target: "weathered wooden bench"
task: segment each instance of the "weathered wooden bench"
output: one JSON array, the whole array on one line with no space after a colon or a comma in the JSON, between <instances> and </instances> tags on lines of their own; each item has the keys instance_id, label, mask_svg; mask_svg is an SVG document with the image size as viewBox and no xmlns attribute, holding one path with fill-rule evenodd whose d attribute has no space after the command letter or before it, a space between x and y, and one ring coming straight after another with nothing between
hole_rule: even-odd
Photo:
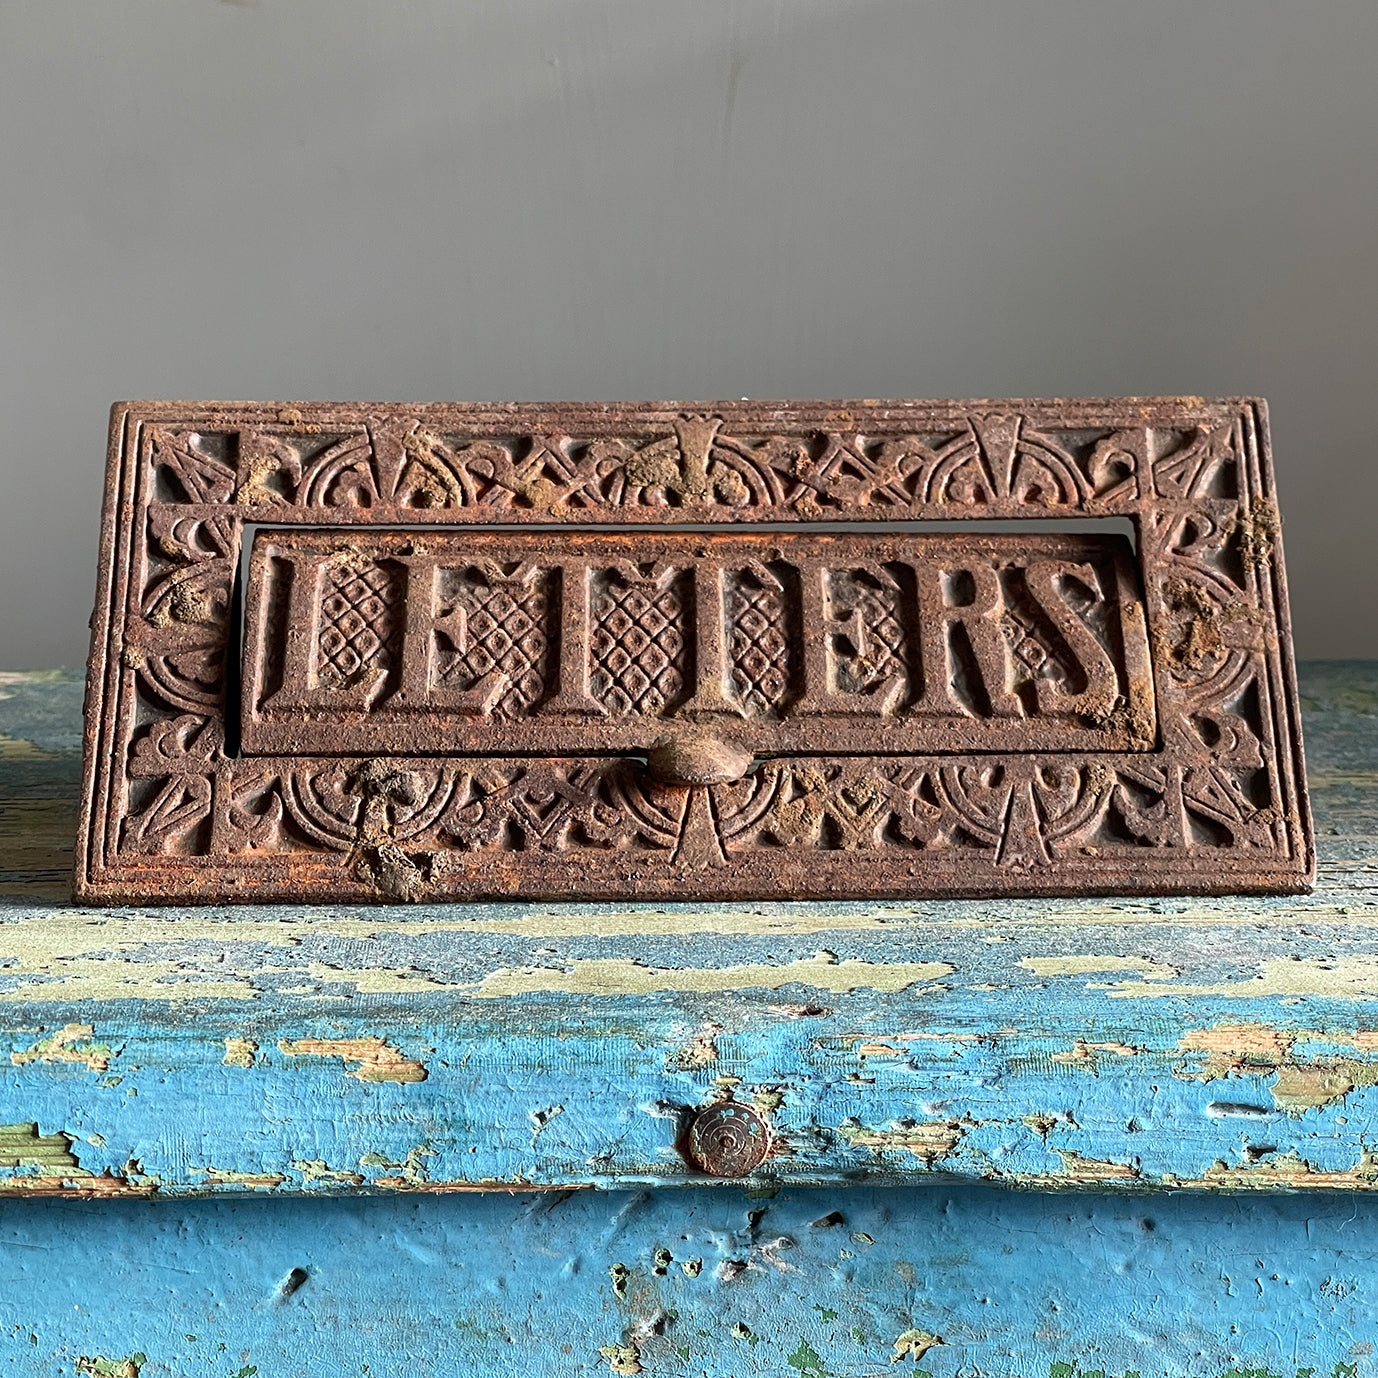
<instances>
[{"instance_id":1,"label":"weathered wooden bench","mask_svg":"<svg viewBox=\"0 0 1378 1378\"><path fill-rule=\"evenodd\" d=\"M1307 751L1322 864L1310 897L912 903L521 904L84 909L69 901L82 685L67 672L0 676L0 1358L5 1372L39 1375L546 1374L1031 1375L1356 1375L1374 1372L1378 1150L1378 665L1311 663L1301 672ZM676 1147L687 1113L729 1090L772 1123L777 1150L746 1180L712 1184Z\"/></svg>"}]
</instances>

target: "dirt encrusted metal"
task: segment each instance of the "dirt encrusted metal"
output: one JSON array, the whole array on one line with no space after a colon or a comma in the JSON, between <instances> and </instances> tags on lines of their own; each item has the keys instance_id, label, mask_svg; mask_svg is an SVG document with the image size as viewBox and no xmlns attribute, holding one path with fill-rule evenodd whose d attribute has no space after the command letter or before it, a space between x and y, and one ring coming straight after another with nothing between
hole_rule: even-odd
<instances>
[{"instance_id":1,"label":"dirt encrusted metal","mask_svg":"<svg viewBox=\"0 0 1378 1378\"><path fill-rule=\"evenodd\" d=\"M1189 398L1073 401L494 405L131 403L114 407L85 727L84 794L75 891L98 901L412 900L509 896L720 898L1299 892L1314 870L1264 405L1256 400Z\"/></svg>"}]
</instances>

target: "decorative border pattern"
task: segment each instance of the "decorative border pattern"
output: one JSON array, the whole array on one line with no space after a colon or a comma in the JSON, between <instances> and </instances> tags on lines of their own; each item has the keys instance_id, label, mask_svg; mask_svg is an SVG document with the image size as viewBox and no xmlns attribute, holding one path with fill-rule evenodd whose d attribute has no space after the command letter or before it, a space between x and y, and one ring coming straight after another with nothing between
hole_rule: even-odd
<instances>
[{"instance_id":1,"label":"decorative border pattern","mask_svg":"<svg viewBox=\"0 0 1378 1378\"><path fill-rule=\"evenodd\" d=\"M1097 401L531 405L118 404L113 410L99 583L88 684L84 795L75 884L78 897L97 901L661 896L708 898L1301 891L1314 869L1264 403L1247 399L1121 399ZM228 747L225 717L236 574L246 525L652 524L1102 518L1133 521L1148 612L1161 740L1153 753L789 759L770 762L737 785L670 788L622 760L238 758Z\"/></svg>"}]
</instances>

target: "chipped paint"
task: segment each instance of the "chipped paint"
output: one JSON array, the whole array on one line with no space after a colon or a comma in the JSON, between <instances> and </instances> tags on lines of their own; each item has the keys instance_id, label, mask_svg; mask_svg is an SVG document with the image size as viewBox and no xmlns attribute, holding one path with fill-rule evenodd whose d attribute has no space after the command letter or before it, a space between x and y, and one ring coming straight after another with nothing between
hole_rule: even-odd
<instances>
[{"instance_id":1,"label":"chipped paint","mask_svg":"<svg viewBox=\"0 0 1378 1378\"><path fill-rule=\"evenodd\" d=\"M903 1360L921 1361L931 1348L945 1345L945 1341L939 1336L925 1330L912 1328L900 1334L894 1341L894 1352L890 1363L897 1363Z\"/></svg>"},{"instance_id":2,"label":"chipped paint","mask_svg":"<svg viewBox=\"0 0 1378 1378\"><path fill-rule=\"evenodd\" d=\"M80 1164L74 1153L76 1138L72 1134L39 1135L37 1125L0 1126L0 1168L11 1165L18 1167L16 1174L0 1173L0 1197L61 1197L87 1199L150 1197L158 1192L161 1184L156 1175L142 1172L137 1161L131 1160L123 1173L107 1168L97 1173ZM6 1142L14 1149L12 1165L5 1160Z\"/></svg>"},{"instance_id":3,"label":"chipped paint","mask_svg":"<svg viewBox=\"0 0 1378 1378\"><path fill-rule=\"evenodd\" d=\"M0 975L28 977L37 976L38 980L24 980L14 989L0 990L0 1001L9 1002L39 998L67 1002L94 1002L123 999L166 1000L247 1000L257 998L261 991L251 979L215 979L187 969L181 962L172 960L150 960L136 961L113 958L82 960L55 956L49 972L30 972L14 966L0 967ZM0 941L0 959L6 954Z\"/></svg>"},{"instance_id":4,"label":"chipped paint","mask_svg":"<svg viewBox=\"0 0 1378 1378\"><path fill-rule=\"evenodd\" d=\"M1137 1180L1140 1176L1140 1169L1132 1164L1088 1158L1074 1151L1056 1150L1062 1162L1062 1175L1067 1182L1079 1185L1094 1185Z\"/></svg>"},{"instance_id":5,"label":"chipped paint","mask_svg":"<svg viewBox=\"0 0 1378 1378\"><path fill-rule=\"evenodd\" d=\"M1074 1123L1067 1112L1056 1113L1043 1111L1022 1116L1020 1121L1036 1134L1045 1143L1054 1129L1061 1125Z\"/></svg>"},{"instance_id":6,"label":"chipped paint","mask_svg":"<svg viewBox=\"0 0 1378 1378\"><path fill-rule=\"evenodd\" d=\"M212 1167L198 1168L193 1167L189 1171L200 1176L202 1187L229 1186L244 1191L272 1191L283 1185L288 1178L282 1173L257 1173Z\"/></svg>"},{"instance_id":7,"label":"chipped paint","mask_svg":"<svg viewBox=\"0 0 1378 1378\"><path fill-rule=\"evenodd\" d=\"M429 1073L421 1062L406 1057L380 1036L367 1036L354 1038L281 1040L277 1046L285 1056L337 1058L359 1064L345 1074L358 1080L371 1083L392 1082L408 1084L424 1081Z\"/></svg>"},{"instance_id":8,"label":"chipped paint","mask_svg":"<svg viewBox=\"0 0 1378 1378\"><path fill-rule=\"evenodd\" d=\"M1236 1076L1273 1076L1269 1091L1277 1108L1295 1114L1339 1102L1359 1088L1378 1085L1378 1061L1321 1051L1307 1058L1296 1055L1297 1044L1346 1043L1361 1049L1378 1047L1378 1042L1370 1032L1327 1036L1313 1030L1284 1030L1261 1024L1236 1023L1189 1031L1178 1040L1183 1052L1206 1052L1206 1063L1198 1072L1179 1067L1176 1075L1205 1082Z\"/></svg>"},{"instance_id":9,"label":"chipped paint","mask_svg":"<svg viewBox=\"0 0 1378 1378\"><path fill-rule=\"evenodd\" d=\"M965 1131L957 1120L924 1122L898 1121L884 1130L844 1124L838 1131L851 1145L884 1151L903 1150L916 1155L928 1169L950 1155L961 1142Z\"/></svg>"},{"instance_id":10,"label":"chipped paint","mask_svg":"<svg viewBox=\"0 0 1378 1378\"><path fill-rule=\"evenodd\" d=\"M278 970L272 963L232 958L245 972L244 980L216 981L192 974L189 990L177 990L178 964L133 958L164 946L209 943L228 953L280 950L287 955L310 939L369 943L380 938L417 939L455 933L538 939L692 936L698 934L749 937L800 935L830 931L858 933L923 929L929 934L1001 927L1016 935L1068 924L1081 928L1107 924L1210 929L1215 926L1288 929L1329 915L1351 928L1378 925L1378 904L1275 904L1266 909L1237 912L1223 903L1211 910L1197 900L1169 905L1078 903L1061 910L964 918L935 906L872 905L866 908L796 906L635 910L573 905L568 912L535 911L495 919L481 911L468 918L393 919L385 912L360 918L336 911L299 910L290 917L218 917L201 912L123 914L53 908L34 918L0 924L0 968L9 979L46 982L45 996L252 999L259 993L252 979ZM1343 972L1316 973L1306 982L1280 980L1287 972L1264 969L1268 984L1154 987L1146 993L1324 994L1369 998L1378 956L1358 957L1361 965L1356 983ZM1169 981L1173 969L1165 961L1090 956L1023 958L1018 964L1042 976L1128 969ZM434 988L416 971L319 963L304 968L317 981L375 982L381 994ZM22 986L19 991L0 991L0 998L28 998L35 992ZM1111 994L1139 993L1134 982L1108 987ZM115 978L102 982L102 971L115 966Z\"/></svg>"},{"instance_id":11,"label":"chipped paint","mask_svg":"<svg viewBox=\"0 0 1378 1378\"><path fill-rule=\"evenodd\" d=\"M1375 947L1378 782L1351 724L1331 755L1319 817L1335 826L1316 896L1301 900L1231 898L983 903L501 904L395 910L322 906L83 911L66 902L4 901L0 921L2 1119L70 1132L82 1169L9 1168L36 1192L119 1195L241 1191L243 1182L282 1177L278 1192L430 1191L684 1183L690 1171L675 1146L687 1114L731 1086L768 1099L781 1150L767 1164L773 1181L817 1184L944 1177L1021 1186L1071 1187L1065 1163L1101 1164L1102 1190L1212 1184L1212 1164L1273 1162L1272 1181L1311 1163L1310 1183L1350 1170L1373 1114L1378 1032L1358 1027L1378 982ZM1232 1072L1225 1042L1212 1080L1210 1046L1182 1047L1183 1036L1246 1022L1274 1031ZM66 757L0 768L0 801L13 778L58 791L74 769ZM0 730L58 752L60 734L5 715L14 698L0 702ZM368 1039L364 1058L286 1052L278 1045L343 1048ZM70 1021L94 1033L47 1044ZM393 1078L409 1062L427 1072L424 1081ZM103 1071L88 1060L98 1047L113 1050ZM191 1163L214 1164L216 1180L188 1171ZM1171 996L1146 1007L1130 990ZM0 871L15 840L0 836Z\"/></svg>"},{"instance_id":12,"label":"chipped paint","mask_svg":"<svg viewBox=\"0 0 1378 1378\"><path fill-rule=\"evenodd\" d=\"M716 1037L721 1031L721 1026L711 1023L681 1047L672 1052L666 1059L666 1070L690 1071L712 1065L719 1058Z\"/></svg>"},{"instance_id":13,"label":"chipped paint","mask_svg":"<svg viewBox=\"0 0 1378 1378\"><path fill-rule=\"evenodd\" d=\"M854 1046L859 1057L874 1056L896 1056L911 1052L902 1045L927 1042L948 1044L954 1047L978 1041L979 1035L950 1031L938 1032L911 1032L887 1033L881 1038L851 1033L828 1036L828 1040L842 1046Z\"/></svg>"},{"instance_id":14,"label":"chipped paint","mask_svg":"<svg viewBox=\"0 0 1378 1378\"><path fill-rule=\"evenodd\" d=\"M1146 982L1122 982L1104 987L1111 997L1211 996L1229 998L1315 997L1367 1002L1378 996L1378 954L1346 954L1344 962L1337 962L1330 956L1291 957L1267 959L1260 963L1255 977L1208 983L1161 985Z\"/></svg>"},{"instance_id":15,"label":"chipped paint","mask_svg":"<svg viewBox=\"0 0 1378 1378\"><path fill-rule=\"evenodd\" d=\"M858 1058L864 1060L870 1058L899 1058L908 1056L908 1050L898 1043L887 1041L870 1040L857 1043L855 1050Z\"/></svg>"},{"instance_id":16,"label":"chipped paint","mask_svg":"<svg viewBox=\"0 0 1378 1378\"><path fill-rule=\"evenodd\" d=\"M109 1359L99 1356L79 1356L76 1361L75 1373L86 1378L139 1378L147 1359L143 1352L136 1352L123 1358L117 1359Z\"/></svg>"},{"instance_id":17,"label":"chipped paint","mask_svg":"<svg viewBox=\"0 0 1378 1378\"><path fill-rule=\"evenodd\" d=\"M727 991L751 988L777 989L794 982L837 993L863 988L892 993L949 975L956 969L946 962L874 963L855 959L841 960L831 953L823 952L780 965L750 964L712 968L656 968L625 958L576 959L560 968L534 966L498 969L484 978L474 991L480 998L499 998L543 992L564 992L583 995L651 994L662 991Z\"/></svg>"},{"instance_id":18,"label":"chipped paint","mask_svg":"<svg viewBox=\"0 0 1378 1378\"><path fill-rule=\"evenodd\" d=\"M1307 1190L1324 1188L1354 1191L1372 1191L1378 1187L1378 1154L1363 1148L1357 1161L1351 1167L1335 1169L1323 1168L1291 1151L1251 1163L1233 1164L1217 1161L1199 1180L1183 1185L1266 1190Z\"/></svg>"},{"instance_id":19,"label":"chipped paint","mask_svg":"<svg viewBox=\"0 0 1378 1378\"><path fill-rule=\"evenodd\" d=\"M415 1189L429 1184L429 1173L425 1160L435 1155L433 1149L423 1145L412 1147L400 1161L375 1152L370 1152L363 1155L358 1162L361 1167L372 1168L380 1167L392 1170L388 1175L375 1177L372 1185L406 1189Z\"/></svg>"},{"instance_id":20,"label":"chipped paint","mask_svg":"<svg viewBox=\"0 0 1378 1378\"><path fill-rule=\"evenodd\" d=\"M1135 1057L1147 1051L1143 1045L1133 1045L1118 1041L1091 1041L1081 1038L1076 1038L1070 1049L1052 1055L1052 1063L1068 1065L1088 1064L1094 1072L1099 1055L1107 1054L1116 1057Z\"/></svg>"},{"instance_id":21,"label":"chipped paint","mask_svg":"<svg viewBox=\"0 0 1378 1378\"><path fill-rule=\"evenodd\" d=\"M1147 981L1172 980L1181 974L1175 967L1140 956L1118 956L1097 954L1024 958L1017 964L1041 977L1095 974L1129 970L1138 973Z\"/></svg>"},{"instance_id":22,"label":"chipped paint","mask_svg":"<svg viewBox=\"0 0 1378 1378\"><path fill-rule=\"evenodd\" d=\"M32 1175L0 1176L0 1198L112 1199L132 1196L147 1197L155 1194L156 1187L136 1188L117 1176L105 1174L97 1175L77 1172L58 1174L36 1173Z\"/></svg>"},{"instance_id":23,"label":"chipped paint","mask_svg":"<svg viewBox=\"0 0 1378 1378\"><path fill-rule=\"evenodd\" d=\"M306 968L306 973L312 980L322 983L347 985L360 994L401 994L445 990L445 984L413 969L402 968L396 969L385 966L373 967L345 967L322 962L310 962Z\"/></svg>"},{"instance_id":24,"label":"chipped paint","mask_svg":"<svg viewBox=\"0 0 1378 1378\"><path fill-rule=\"evenodd\" d=\"M608 1363L611 1372L619 1376L641 1374L643 1370L636 1348L630 1344L616 1343L599 1347L598 1352Z\"/></svg>"},{"instance_id":25,"label":"chipped paint","mask_svg":"<svg viewBox=\"0 0 1378 1378\"><path fill-rule=\"evenodd\" d=\"M1200 1051L1208 1054L1207 1064L1198 1075L1202 1081L1229 1075L1255 1065L1267 1068L1276 1067L1287 1055L1296 1037L1295 1031L1284 1031L1269 1025L1254 1023L1226 1023L1207 1028L1189 1030L1178 1039L1178 1047L1187 1052Z\"/></svg>"},{"instance_id":26,"label":"chipped paint","mask_svg":"<svg viewBox=\"0 0 1378 1378\"><path fill-rule=\"evenodd\" d=\"M40 1134L38 1124L33 1122L0 1126L0 1168L34 1168L44 1177L72 1175L81 1172L80 1164L72 1151L74 1137L60 1132L47 1135Z\"/></svg>"},{"instance_id":27,"label":"chipped paint","mask_svg":"<svg viewBox=\"0 0 1378 1378\"><path fill-rule=\"evenodd\" d=\"M564 1106L556 1104L531 1111L528 1115L528 1119L532 1127L531 1133L533 1146L539 1136L553 1120L564 1113Z\"/></svg>"},{"instance_id":28,"label":"chipped paint","mask_svg":"<svg viewBox=\"0 0 1378 1378\"><path fill-rule=\"evenodd\" d=\"M93 1042L94 1028L88 1024L69 1023L60 1030L40 1040L29 1048L11 1051L10 1060L14 1066L23 1066L34 1062L83 1064L89 1071L102 1073L107 1070L112 1051L108 1044Z\"/></svg>"},{"instance_id":29,"label":"chipped paint","mask_svg":"<svg viewBox=\"0 0 1378 1378\"><path fill-rule=\"evenodd\" d=\"M366 1179L361 1173L349 1170L330 1168L324 1160L307 1160L295 1159L292 1163L293 1170L300 1174L303 1186L311 1186L319 1183L334 1186L357 1187L363 1185Z\"/></svg>"},{"instance_id":30,"label":"chipped paint","mask_svg":"<svg viewBox=\"0 0 1378 1378\"><path fill-rule=\"evenodd\" d=\"M737 923L699 924L699 912L691 905L681 913L605 915L593 907L551 923L541 914L499 919L401 921L309 913L290 919L207 918L201 915L109 915L58 909L34 919L0 925L0 1000L55 999L255 1000L290 971L311 982L376 994L424 995L448 990L448 983L410 965L343 963L296 957L306 943L420 940L449 933L559 938L621 936L644 917L643 938L706 931L744 937L795 932L789 916L745 912ZM1327 958L1268 960L1256 976L1224 983L1175 981L1173 964L1159 960L1087 956L1021 957L1009 964L1049 977L1112 970L1140 973L1142 979L1107 983L1106 996L1219 994L1231 998L1318 995L1367 1001L1378 987L1378 956L1360 954L1337 966ZM964 932L968 921L896 908L882 917L879 911L861 920L846 911L809 916L801 931L861 932L884 929L924 931L926 943L940 942L939 934ZM1172 927L1242 922L1239 915L1191 911L1139 915L1076 907L1072 914L1077 924L1149 922ZM1276 906L1248 917L1251 928L1286 927L1317 918L1316 912ZM1378 922L1378 906L1348 905L1332 907L1348 928ZM1007 924L1014 934L1030 924L1016 917L980 921ZM1000 991L1005 983L977 981L970 988ZM194 944L213 946L198 968ZM644 989L646 980L633 972L629 990ZM184 960L168 960L169 947L189 953Z\"/></svg>"},{"instance_id":31,"label":"chipped paint","mask_svg":"<svg viewBox=\"0 0 1378 1378\"><path fill-rule=\"evenodd\" d=\"M225 1052L222 1061L224 1065L242 1068L249 1068L253 1066L258 1047L255 1041L240 1036L224 1039Z\"/></svg>"},{"instance_id":32,"label":"chipped paint","mask_svg":"<svg viewBox=\"0 0 1378 1378\"><path fill-rule=\"evenodd\" d=\"M10 760L33 761L57 759L53 753L46 751L30 741L0 733L0 760Z\"/></svg>"}]
</instances>

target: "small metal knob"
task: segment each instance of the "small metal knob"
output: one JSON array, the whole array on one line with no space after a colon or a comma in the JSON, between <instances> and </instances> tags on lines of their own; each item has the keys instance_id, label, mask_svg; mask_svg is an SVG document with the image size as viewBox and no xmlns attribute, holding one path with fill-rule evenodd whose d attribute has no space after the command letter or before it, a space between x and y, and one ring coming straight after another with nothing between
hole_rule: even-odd
<instances>
[{"instance_id":1,"label":"small metal knob","mask_svg":"<svg viewBox=\"0 0 1378 1378\"><path fill-rule=\"evenodd\" d=\"M692 1118L683 1142L683 1151L690 1164L704 1173L717 1177L745 1176L760 1165L768 1154L772 1137L768 1124L754 1109L732 1102L725 1102L697 1111Z\"/></svg>"},{"instance_id":2,"label":"small metal knob","mask_svg":"<svg viewBox=\"0 0 1378 1378\"><path fill-rule=\"evenodd\" d=\"M702 786L731 783L741 779L751 767L754 759L752 753L705 732L688 730L660 739L651 746L648 753L648 765L653 776L662 783L680 786Z\"/></svg>"}]
</instances>

